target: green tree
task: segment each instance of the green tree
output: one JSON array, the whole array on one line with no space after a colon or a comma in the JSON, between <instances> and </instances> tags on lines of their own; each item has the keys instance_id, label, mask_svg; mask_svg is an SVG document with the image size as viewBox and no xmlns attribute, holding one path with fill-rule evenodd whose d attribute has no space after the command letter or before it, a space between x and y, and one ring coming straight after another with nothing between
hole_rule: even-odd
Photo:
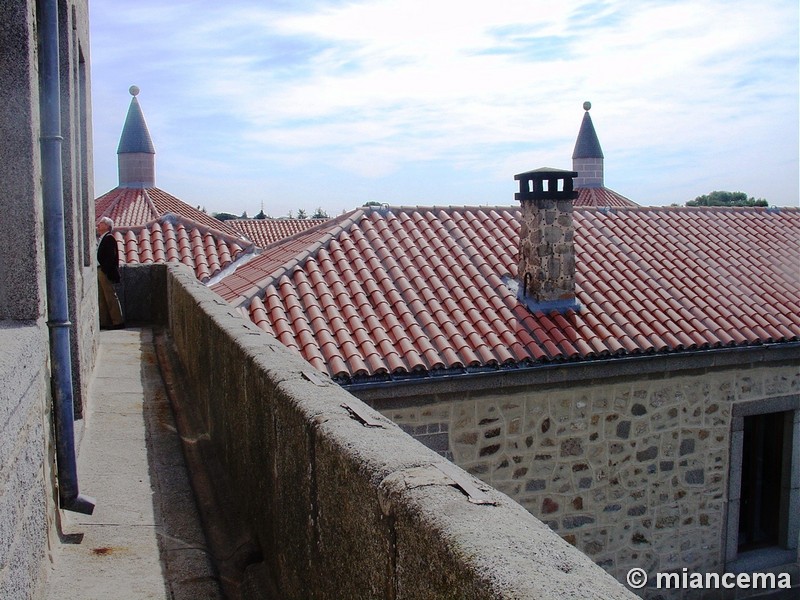
<instances>
[{"instance_id":1,"label":"green tree","mask_svg":"<svg viewBox=\"0 0 800 600\"><path fill-rule=\"evenodd\" d=\"M693 200L687 202L685 206L727 206L764 207L768 206L768 202L764 199L760 198L748 197L744 192L713 191L707 195L699 196Z\"/></svg>"},{"instance_id":2,"label":"green tree","mask_svg":"<svg viewBox=\"0 0 800 600\"><path fill-rule=\"evenodd\" d=\"M376 201L368 201L361 206L366 207L379 207L383 205L383 203Z\"/></svg>"},{"instance_id":3,"label":"green tree","mask_svg":"<svg viewBox=\"0 0 800 600\"><path fill-rule=\"evenodd\" d=\"M241 216L240 218L243 219L248 219L248 216L246 211L244 211Z\"/></svg>"},{"instance_id":4,"label":"green tree","mask_svg":"<svg viewBox=\"0 0 800 600\"><path fill-rule=\"evenodd\" d=\"M299 209L297 213L297 219L308 219L306 211L303 209Z\"/></svg>"},{"instance_id":5,"label":"green tree","mask_svg":"<svg viewBox=\"0 0 800 600\"><path fill-rule=\"evenodd\" d=\"M263 220L267 218L266 214L264 213L263 208L254 218L256 219Z\"/></svg>"},{"instance_id":6,"label":"green tree","mask_svg":"<svg viewBox=\"0 0 800 600\"><path fill-rule=\"evenodd\" d=\"M318 207L314 213L313 213L311 218L316 219L325 219L329 218L329 215L320 207Z\"/></svg>"},{"instance_id":7,"label":"green tree","mask_svg":"<svg viewBox=\"0 0 800 600\"><path fill-rule=\"evenodd\" d=\"M222 212L218 213L212 213L212 217L213 217L220 221L223 221L240 218L235 215L230 213Z\"/></svg>"}]
</instances>

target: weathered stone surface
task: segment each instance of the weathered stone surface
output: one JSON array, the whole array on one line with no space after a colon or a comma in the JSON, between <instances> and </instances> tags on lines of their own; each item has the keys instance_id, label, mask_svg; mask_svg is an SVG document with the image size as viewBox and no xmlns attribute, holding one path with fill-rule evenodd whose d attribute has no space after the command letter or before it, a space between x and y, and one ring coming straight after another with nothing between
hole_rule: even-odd
<instances>
[{"instance_id":1,"label":"weathered stone surface","mask_svg":"<svg viewBox=\"0 0 800 600\"><path fill-rule=\"evenodd\" d=\"M488 468L480 475L488 484L499 486L513 480L518 494L514 498L539 517L560 516L556 528L615 576L622 577L630 566L642 566L642 556L647 552L647 569L656 573L685 558L687 569L714 570L721 566L725 505L728 482L732 406L744 399L752 399L775 389L800 393L800 370L795 364L749 369L745 383L735 369L663 378L654 377L566 388L477 393L433 402L443 412L474 414L497 420L479 427L474 419L453 433L459 422L453 420L450 436L458 442L452 457L457 463L469 465L472 473L485 460ZM485 430L500 427L495 443L514 448L514 468L497 470L490 462L503 453L479 457ZM523 429L512 433L501 424L519 418ZM523 407L523 413L505 414L505 406ZM687 550L673 547L673 539L689 545ZM393 412L406 415L415 411L414 407ZM636 560L625 554L636 547ZM675 507L676 513L663 512L664 507ZM592 523L579 517L592 517Z\"/></svg>"},{"instance_id":2,"label":"weathered stone surface","mask_svg":"<svg viewBox=\"0 0 800 600\"><path fill-rule=\"evenodd\" d=\"M360 402L338 386L303 375L312 367L271 338L216 304L211 293L182 268L169 267L170 332L190 383L191 410L199 422L207 424L209 441L226 470L227 480L221 492L230 496L261 545L267 565L246 571L259 584L275 586L282 598L476 598L635 598L628 591L522 508L494 490L487 490L494 505L474 505L437 467L445 459L415 441L386 418L360 404L382 427L365 427L340 405ZM520 411L524 403L507 402L468 406L427 404L424 409L391 410L391 417L418 436L447 436L455 459L466 469L490 480L496 476L502 490L535 496L545 488L551 469L531 479L532 466L524 460L530 448L518 434L510 435L505 425L522 414L506 419L503 410ZM500 427L495 444L486 445L485 431ZM595 518L587 515L569 522L576 529ZM570 467L561 485L573 486ZM521 479L506 485L516 473Z\"/></svg>"},{"instance_id":3,"label":"weathered stone surface","mask_svg":"<svg viewBox=\"0 0 800 600\"><path fill-rule=\"evenodd\" d=\"M44 411L48 390L49 373L45 367L47 363L47 331L33 323L22 327L5 320L0 324L0 399L0 472L3 481L0 490L0 598L33 598L36 586L41 584L42 568L48 543L47 518L49 494L43 474L47 471L44 438L48 421Z\"/></svg>"},{"instance_id":4,"label":"weathered stone surface","mask_svg":"<svg viewBox=\"0 0 800 600\"><path fill-rule=\"evenodd\" d=\"M652 460L656 458L658 454L658 448L655 446L651 446L643 451L637 453L636 458L639 462L643 462Z\"/></svg>"},{"instance_id":5,"label":"weathered stone surface","mask_svg":"<svg viewBox=\"0 0 800 600\"><path fill-rule=\"evenodd\" d=\"M571 438L566 440L561 443L561 456L582 456L584 452L583 444L579 438Z\"/></svg>"},{"instance_id":6,"label":"weathered stone surface","mask_svg":"<svg viewBox=\"0 0 800 600\"><path fill-rule=\"evenodd\" d=\"M559 504L551 498L545 498L542 503L541 513L545 515L553 513L559 510Z\"/></svg>"}]
</instances>

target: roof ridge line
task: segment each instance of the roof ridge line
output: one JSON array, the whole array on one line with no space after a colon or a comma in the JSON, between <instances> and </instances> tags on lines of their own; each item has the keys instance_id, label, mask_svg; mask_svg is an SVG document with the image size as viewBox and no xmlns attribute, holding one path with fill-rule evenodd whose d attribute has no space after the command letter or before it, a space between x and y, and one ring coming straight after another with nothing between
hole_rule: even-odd
<instances>
[{"instance_id":1,"label":"roof ridge line","mask_svg":"<svg viewBox=\"0 0 800 600\"><path fill-rule=\"evenodd\" d=\"M241 235L241 232L232 227L225 224L225 221L221 221L199 209L194 207L188 203L167 191L157 186L153 186L145 189L150 190L154 190L165 197L169 200L173 201L179 205L183 205L187 207L191 210L203 214L210 219L218 223L223 227L220 229L216 229L221 233L226 233L226 230L230 230L226 235ZM184 217L196 223L200 223L201 222L189 217ZM156 202L153 199L154 207ZM157 216L159 214L157 210L156 212ZM206 227L210 227L207 224Z\"/></svg>"},{"instance_id":2,"label":"roof ridge line","mask_svg":"<svg viewBox=\"0 0 800 600\"><path fill-rule=\"evenodd\" d=\"M141 189L144 196L145 200L152 212L155 216L156 221L160 216L154 202L150 196L149 191L148 193L148 188L143 187L139 189Z\"/></svg>"},{"instance_id":3,"label":"roof ridge line","mask_svg":"<svg viewBox=\"0 0 800 600\"><path fill-rule=\"evenodd\" d=\"M330 219L325 222L272 243L263 248L261 256L267 255L267 250L276 248L283 245L287 245L302 236L318 231L324 227L333 225L332 230L326 233L317 241L305 247L282 262L252 286L256 291L246 294L239 294L238 299L234 299L229 302L236 307L247 307L254 297L261 297L268 286L274 283L277 278L298 266L302 261L306 260L325 246L344 229L353 225L356 221L364 216L367 212L362 208L356 208L349 213Z\"/></svg>"},{"instance_id":4,"label":"roof ridge line","mask_svg":"<svg viewBox=\"0 0 800 600\"><path fill-rule=\"evenodd\" d=\"M351 213L347 213L331 220L337 220L341 219L341 223L335 223L333 228L327 232L318 240L305 248L299 253L295 255L275 270L280 270L287 271L297 266L301 261L306 260L321 249L328 246L331 241L345 229L353 225L359 219L365 215L365 211L360 208L355 208ZM309 229L278 241L275 244L294 239L298 236L323 228L329 223L321 223ZM271 272L268 278L272 278Z\"/></svg>"},{"instance_id":5,"label":"roof ridge line","mask_svg":"<svg viewBox=\"0 0 800 600\"><path fill-rule=\"evenodd\" d=\"M95 215L95 221L104 214L108 212L113 214L114 210L121 200L123 194L116 194L109 205L108 205L103 213ZM120 186L116 186L95 199L95 207L98 200L113 193L117 190L121 189L125 189Z\"/></svg>"},{"instance_id":6,"label":"roof ridge line","mask_svg":"<svg viewBox=\"0 0 800 600\"><path fill-rule=\"evenodd\" d=\"M248 247L255 247L255 243L245 236L235 237L228 233L221 230L215 229L209 226L184 215L168 211L152 221L148 222L149 223L166 221L173 218L177 221L190 224L199 230L201 234L215 233L224 238L226 242L234 241L238 243L244 241L248 243Z\"/></svg>"},{"instance_id":7,"label":"roof ridge line","mask_svg":"<svg viewBox=\"0 0 800 600\"><path fill-rule=\"evenodd\" d=\"M202 284L209 288L221 281L226 277L233 274L237 269L247 263L251 260L258 256L256 245L254 245L247 249L243 249L242 253L234 260L229 264L210 277Z\"/></svg>"},{"instance_id":8,"label":"roof ridge line","mask_svg":"<svg viewBox=\"0 0 800 600\"><path fill-rule=\"evenodd\" d=\"M223 222L234 222L239 223L252 222L256 224L263 222L275 222L298 221L321 221L314 226L316 226L326 222L332 221L342 216L341 214L339 217L312 218L310 217L305 219L280 217L276 218L272 217L267 217L263 219L255 218L245 218L227 219Z\"/></svg>"},{"instance_id":9,"label":"roof ridge line","mask_svg":"<svg viewBox=\"0 0 800 600\"><path fill-rule=\"evenodd\" d=\"M265 246L264 249L283 244L289 241L292 241L301 236L318 231L323 228L336 225L336 222L341 220L345 217L350 215L352 213L347 213L336 217L327 219L308 228L294 233L286 237L281 238ZM353 209L353 212L361 209Z\"/></svg>"},{"instance_id":10,"label":"roof ridge line","mask_svg":"<svg viewBox=\"0 0 800 600\"><path fill-rule=\"evenodd\" d=\"M460 211L481 209L484 210L496 209L507 210L519 210L519 205L510 204L506 205L490 204L492 205L404 205L390 205L387 210L399 210L403 211L414 210L456 210ZM376 210L380 207L374 207Z\"/></svg>"},{"instance_id":11,"label":"roof ridge line","mask_svg":"<svg viewBox=\"0 0 800 600\"><path fill-rule=\"evenodd\" d=\"M114 231L139 233L143 230L148 229L154 224L162 224L166 222L180 222L185 225L190 225L198 229L199 232L204 235L210 233L216 234L223 238L226 243L233 241L238 243L245 240L249 243L242 248L243 252L256 249L255 243L246 238L236 238L222 231L213 229L190 218L169 211L140 225L129 225L115 226Z\"/></svg>"}]
</instances>

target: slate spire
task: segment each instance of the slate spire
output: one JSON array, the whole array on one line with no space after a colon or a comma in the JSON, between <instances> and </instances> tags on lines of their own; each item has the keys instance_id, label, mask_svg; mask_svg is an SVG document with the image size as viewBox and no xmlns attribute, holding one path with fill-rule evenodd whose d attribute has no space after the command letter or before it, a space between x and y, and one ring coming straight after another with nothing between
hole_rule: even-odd
<instances>
[{"instance_id":1,"label":"slate spire","mask_svg":"<svg viewBox=\"0 0 800 600\"><path fill-rule=\"evenodd\" d=\"M136 96L139 94L139 88L135 85L130 87L129 91L133 97L130 104L117 151L118 155L119 187L139 187L144 188L155 187L155 150L140 106Z\"/></svg>"},{"instance_id":2,"label":"slate spire","mask_svg":"<svg viewBox=\"0 0 800 600\"><path fill-rule=\"evenodd\" d=\"M584 102L583 107L585 112L573 153L573 170L578 173L575 183L576 188L591 188L604 187L604 156L589 113L591 102Z\"/></svg>"}]
</instances>

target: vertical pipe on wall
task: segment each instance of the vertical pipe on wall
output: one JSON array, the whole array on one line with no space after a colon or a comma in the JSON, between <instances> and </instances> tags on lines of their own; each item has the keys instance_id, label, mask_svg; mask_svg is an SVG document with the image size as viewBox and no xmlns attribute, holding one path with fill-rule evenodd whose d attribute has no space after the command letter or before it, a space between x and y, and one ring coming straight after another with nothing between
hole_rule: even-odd
<instances>
[{"instance_id":1,"label":"vertical pipe on wall","mask_svg":"<svg viewBox=\"0 0 800 600\"><path fill-rule=\"evenodd\" d=\"M63 509L91 515L95 505L95 500L79 493L75 451L73 393L68 308L67 273L66 269L62 161L62 145L60 107L61 100L59 58L58 0L42 0L41 5L41 64L41 135L40 144L42 161L48 325L50 334L51 377L56 427L56 455L60 504Z\"/></svg>"}]
</instances>

